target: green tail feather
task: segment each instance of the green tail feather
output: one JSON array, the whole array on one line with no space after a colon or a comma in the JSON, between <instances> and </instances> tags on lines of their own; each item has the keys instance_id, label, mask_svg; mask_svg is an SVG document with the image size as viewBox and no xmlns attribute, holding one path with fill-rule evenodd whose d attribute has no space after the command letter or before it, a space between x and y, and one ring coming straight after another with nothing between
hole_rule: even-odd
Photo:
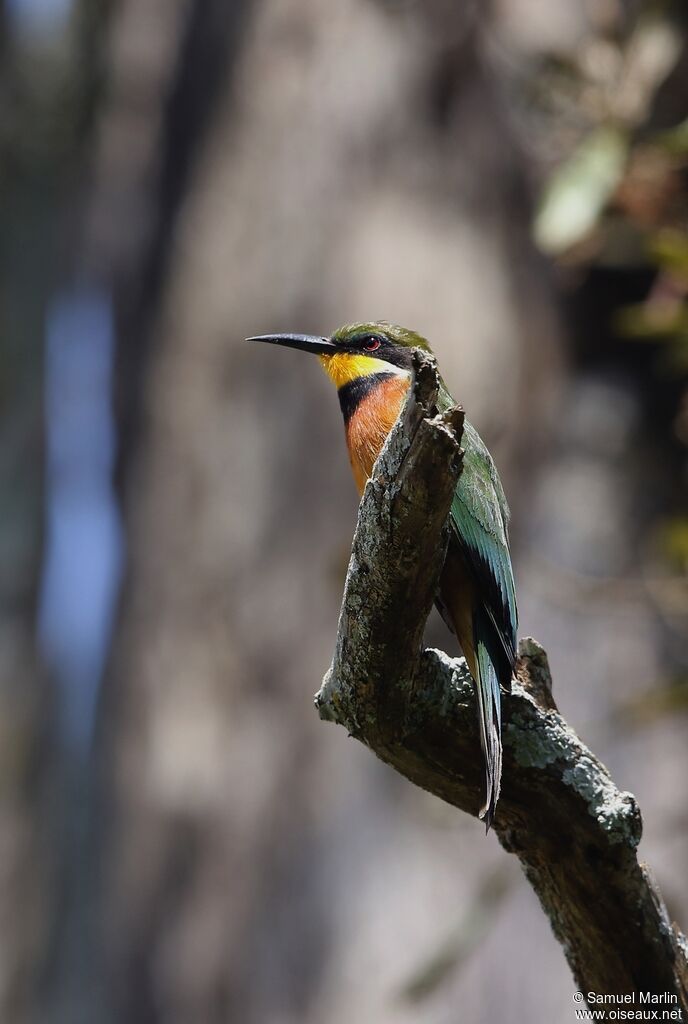
<instances>
[{"instance_id":1,"label":"green tail feather","mask_svg":"<svg viewBox=\"0 0 688 1024\"><path fill-rule=\"evenodd\" d=\"M478 677L476 681L481 741L485 764L486 792L485 802L479 814L485 822L487 832L491 827L500 791L502 767L501 718L501 704L499 680L497 667L504 654L495 648L499 641L491 621L484 608L478 608L474 616L474 638Z\"/></svg>"}]
</instances>

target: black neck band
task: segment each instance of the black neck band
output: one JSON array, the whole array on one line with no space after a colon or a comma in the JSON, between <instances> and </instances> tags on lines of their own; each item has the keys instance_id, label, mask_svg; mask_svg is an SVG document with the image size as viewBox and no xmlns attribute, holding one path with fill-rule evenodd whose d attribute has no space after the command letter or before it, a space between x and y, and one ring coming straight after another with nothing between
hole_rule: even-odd
<instances>
[{"instance_id":1,"label":"black neck band","mask_svg":"<svg viewBox=\"0 0 688 1024\"><path fill-rule=\"evenodd\" d=\"M341 409L345 423L348 423L363 399L367 397L383 381L393 378L395 373L384 371L378 373L363 375L349 382L338 389L338 395Z\"/></svg>"}]
</instances>

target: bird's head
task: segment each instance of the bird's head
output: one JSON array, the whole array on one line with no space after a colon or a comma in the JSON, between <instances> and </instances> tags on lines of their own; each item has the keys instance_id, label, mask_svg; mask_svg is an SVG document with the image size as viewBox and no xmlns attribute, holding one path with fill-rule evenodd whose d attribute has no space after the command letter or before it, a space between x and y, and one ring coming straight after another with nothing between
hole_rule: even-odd
<instances>
[{"instance_id":1,"label":"bird's head","mask_svg":"<svg viewBox=\"0 0 688 1024\"><path fill-rule=\"evenodd\" d=\"M381 321L345 325L334 332L329 338L317 336L294 334L265 335L247 339L290 347L317 354L325 370L338 389L353 381L369 375L389 372L410 376L412 368L412 350L417 347L430 352L428 342L416 332L400 326Z\"/></svg>"}]
</instances>

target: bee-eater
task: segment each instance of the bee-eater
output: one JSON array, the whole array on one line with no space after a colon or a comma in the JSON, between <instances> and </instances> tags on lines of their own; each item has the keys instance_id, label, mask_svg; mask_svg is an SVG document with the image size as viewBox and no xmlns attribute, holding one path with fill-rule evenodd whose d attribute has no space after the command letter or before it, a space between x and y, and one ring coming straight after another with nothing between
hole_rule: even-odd
<instances>
[{"instance_id":1,"label":"bee-eater","mask_svg":"<svg viewBox=\"0 0 688 1024\"><path fill-rule=\"evenodd\" d=\"M517 611L507 532L509 513L501 483L489 452L474 427L466 419L461 442L464 450L463 469L457 484L450 512L450 538L436 601L444 620L457 636L476 687L481 743L485 761L486 795L480 814L489 830L499 795L502 764L500 687L510 690L516 651ZM316 354L336 388L345 425L346 442L356 484L361 495L375 462L403 406L412 377L412 349L431 350L426 340L415 332L386 322L347 324L328 338L297 334L268 335L247 339L290 347ZM440 413L456 404L441 380L437 403Z\"/></svg>"}]
</instances>

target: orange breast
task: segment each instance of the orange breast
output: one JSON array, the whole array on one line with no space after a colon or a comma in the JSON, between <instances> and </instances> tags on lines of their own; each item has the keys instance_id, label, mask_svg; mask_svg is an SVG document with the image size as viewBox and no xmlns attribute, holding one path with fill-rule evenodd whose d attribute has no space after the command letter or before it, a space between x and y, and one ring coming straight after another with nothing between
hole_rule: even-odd
<instances>
[{"instance_id":1,"label":"orange breast","mask_svg":"<svg viewBox=\"0 0 688 1024\"><path fill-rule=\"evenodd\" d=\"M369 393L360 402L346 425L346 439L353 472L359 495L363 492L365 485L371 474L373 466L398 416L410 382L408 378L396 376L383 380Z\"/></svg>"}]
</instances>

